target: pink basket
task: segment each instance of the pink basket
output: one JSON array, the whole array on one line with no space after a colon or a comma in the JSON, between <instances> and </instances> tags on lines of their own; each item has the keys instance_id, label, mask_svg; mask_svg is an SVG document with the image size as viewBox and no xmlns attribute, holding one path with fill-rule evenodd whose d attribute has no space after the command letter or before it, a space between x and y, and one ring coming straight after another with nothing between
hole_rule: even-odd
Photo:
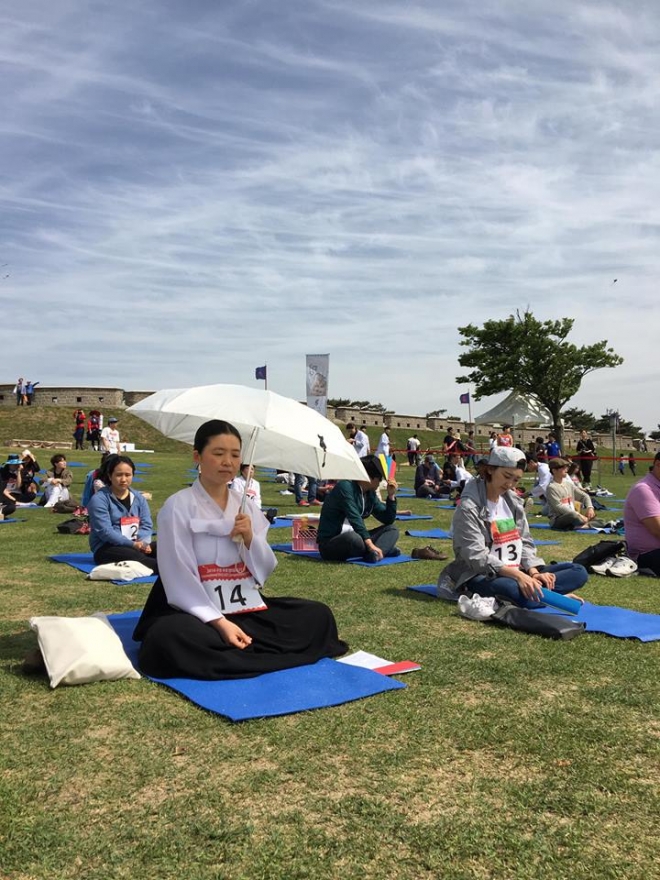
<instances>
[{"instance_id":1,"label":"pink basket","mask_svg":"<svg viewBox=\"0 0 660 880\"><path fill-rule=\"evenodd\" d=\"M318 530L314 527L309 525L307 517L293 520L292 529L292 549L295 551L314 551L318 550L317 541Z\"/></svg>"}]
</instances>

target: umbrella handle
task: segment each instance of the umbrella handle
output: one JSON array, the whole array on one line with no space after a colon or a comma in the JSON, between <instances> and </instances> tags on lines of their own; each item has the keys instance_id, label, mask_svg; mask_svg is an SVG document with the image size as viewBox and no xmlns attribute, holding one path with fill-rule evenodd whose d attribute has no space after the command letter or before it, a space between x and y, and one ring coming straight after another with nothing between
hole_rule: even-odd
<instances>
[{"instance_id":1,"label":"umbrella handle","mask_svg":"<svg viewBox=\"0 0 660 880\"><path fill-rule=\"evenodd\" d=\"M247 460L248 468L248 478L246 479L240 509L240 513L244 513L247 505L248 490L250 475L256 449L256 444L259 430L258 427L254 427L251 434L250 440L248 444L248 456ZM236 543L241 544L244 542L240 534L233 539Z\"/></svg>"}]
</instances>

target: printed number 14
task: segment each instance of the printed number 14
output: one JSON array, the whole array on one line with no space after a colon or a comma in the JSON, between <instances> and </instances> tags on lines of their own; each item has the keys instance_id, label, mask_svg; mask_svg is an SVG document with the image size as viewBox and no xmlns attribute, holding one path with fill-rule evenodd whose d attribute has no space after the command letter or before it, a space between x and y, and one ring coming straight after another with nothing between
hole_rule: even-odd
<instances>
[{"instance_id":1,"label":"printed number 14","mask_svg":"<svg viewBox=\"0 0 660 880\"><path fill-rule=\"evenodd\" d=\"M237 584L233 588L230 595L229 600L230 605L238 605L245 606L247 602L242 593L241 585ZM222 611L225 612L226 608L223 594L222 585L218 585L215 589L219 597Z\"/></svg>"}]
</instances>

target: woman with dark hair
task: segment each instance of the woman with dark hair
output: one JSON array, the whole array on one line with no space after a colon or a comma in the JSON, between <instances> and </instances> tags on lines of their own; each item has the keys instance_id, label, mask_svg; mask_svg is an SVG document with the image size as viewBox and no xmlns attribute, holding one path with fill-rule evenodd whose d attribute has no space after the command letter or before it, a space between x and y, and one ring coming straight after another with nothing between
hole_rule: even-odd
<instances>
[{"instance_id":1,"label":"woman with dark hair","mask_svg":"<svg viewBox=\"0 0 660 880\"><path fill-rule=\"evenodd\" d=\"M56 454L51 457L51 470L48 470L42 484L44 493L42 497L43 506L48 507L52 507L59 501L70 501L70 496L69 487L73 480L73 476L67 465L66 455L61 454Z\"/></svg>"},{"instance_id":2,"label":"woman with dark hair","mask_svg":"<svg viewBox=\"0 0 660 880\"><path fill-rule=\"evenodd\" d=\"M539 607L542 587L568 595L583 586L588 577L586 569L573 563L546 564L538 557L530 534L523 504L514 491L526 467L525 456L517 448L495 447L490 454L484 478L470 481L465 487L453 519L453 545L456 558L441 572L441 580L450 579L457 593L476 593L483 596L496 596L528 608Z\"/></svg>"},{"instance_id":3,"label":"woman with dark hair","mask_svg":"<svg viewBox=\"0 0 660 880\"><path fill-rule=\"evenodd\" d=\"M387 482L387 497L385 503L378 500L376 492L384 476L380 461L376 455L367 455L361 459L368 476L368 481L340 480L326 497L322 508L318 530L318 544L320 555L324 560L341 561L360 556L367 562L378 562L384 557L401 555L396 545L399 534L398 529L393 525L397 512L396 490L398 485L393 481ZM372 515L383 524L379 528L368 530L363 521ZM348 523L349 529L344 528L344 523Z\"/></svg>"},{"instance_id":4,"label":"woman with dark hair","mask_svg":"<svg viewBox=\"0 0 660 880\"><path fill-rule=\"evenodd\" d=\"M167 499L158 516L160 578L155 582L133 636L140 642L140 669L153 677L183 677L212 680L250 677L272 671L313 663L322 658L338 656L347 651L347 645L339 639L333 614L325 604L298 598L263 598L260 589L277 564L267 540L268 521L249 497L242 511L242 494L228 486L238 473L241 462L241 436L229 422L213 420L202 425L195 435L193 459L199 470L196 482Z\"/></svg>"},{"instance_id":5,"label":"woman with dark hair","mask_svg":"<svg viewBox=\"0 0 660 880\"><path fill-rule=\"evenodd\" d=\"M90 546L96 565L122 561L138 561L157 573L156 544L152 542L153 524L148 504L143 495L130 489L135 469L133 461L127 455L115 455L108 458L105 465L105 480L108 484L90 499L88 506L90 533Z\"/></svg>"}]
</instances>

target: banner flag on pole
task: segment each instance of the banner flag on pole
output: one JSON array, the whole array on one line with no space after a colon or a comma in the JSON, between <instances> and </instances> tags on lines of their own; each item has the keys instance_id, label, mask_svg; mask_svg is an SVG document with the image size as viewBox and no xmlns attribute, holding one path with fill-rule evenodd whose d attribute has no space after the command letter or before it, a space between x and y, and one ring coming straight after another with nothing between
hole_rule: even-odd
<instances>
[{"instance_id":1,"label":"banner flag on pole","mask_svg":"<svg viewBox=\"0 0 660 880\"><path fill-rule=\"evenodd\" d=\"M319 355L306 355L306 397L308 407L315 409L325 417L327 413L329 362L329 353Z\"/></svg>"},{"instance_id":2,"label":"banner flag on pole","mask_svg":"<svg viewBox=\"0 0 660 880\"><path fill-rule=\"evenodd\" d=\"M267 381L267 365L255 368L255 379Z\"/></svg>"},{"instance_id":3,"label":"banner flag on pole","mask_svg":"<svg viewBox=\"0 0 660 880\"><path fill-rule=\"evenodd\" d=\"M459 400L461 404L470 404L470 396L469 392L460 395Z\"/></svg>"}]
</instances>

